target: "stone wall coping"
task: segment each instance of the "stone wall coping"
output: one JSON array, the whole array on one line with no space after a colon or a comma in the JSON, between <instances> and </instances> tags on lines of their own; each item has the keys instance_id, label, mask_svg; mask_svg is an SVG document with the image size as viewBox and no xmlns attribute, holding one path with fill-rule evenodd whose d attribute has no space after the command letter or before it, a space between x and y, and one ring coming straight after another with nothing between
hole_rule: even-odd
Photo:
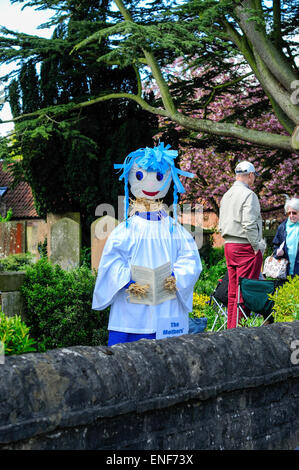
<instances>
[{"instance_id":1,"label":"stone wall coping","mask_svg":"<svg viewBox=\"0 0 299 470\"><path fill-rule=\"evenodd\" d=\"M14 442L63 428L90 424L98 419L133 412L141 413L168 407L191 400L200 401L215 397L221 393L262 386L299 377L299 366L291 362L293 340L299 340L299 321L291 323L278 323L257 328L241 328L215 333L203 333L159 340L141 340L137 342L117 345L110 348L103 346L95 347L79 346L17 356L8 356L0 367L0 443Z\"/></svg>"}]
</instances>

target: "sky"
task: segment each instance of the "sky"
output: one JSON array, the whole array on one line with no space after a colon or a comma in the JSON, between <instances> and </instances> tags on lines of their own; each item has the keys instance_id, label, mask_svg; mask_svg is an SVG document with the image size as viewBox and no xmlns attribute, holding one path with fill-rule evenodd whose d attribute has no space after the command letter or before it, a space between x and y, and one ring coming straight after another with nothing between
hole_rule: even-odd
<instances>
[{"instance_id":1,"label":"sky","mask_svg":"<svg viewBox=\"0 0 299 470\"><path fill-rule=\"evenodd\" d=\"M0 0L0 25L5 27L14 31L41 36L46 38L51 37L52 29L44 29L38 30L37 27L41 24L49 20L53 13L52 11L37 11L29 7L22 10L22 4L17 3L12 5L9 0ZM6 103L0 112L0 119L4 120L11 119L10 106ZM4 136L8 132L13 129L13 123L8 124L0 124L0 136ZM0 66L0 76L4 75L13 68L13 65L8 66ZM0 100L2 96L1 91L3 91L3 85L0 84Z\"/></svg>"}]
</instances>

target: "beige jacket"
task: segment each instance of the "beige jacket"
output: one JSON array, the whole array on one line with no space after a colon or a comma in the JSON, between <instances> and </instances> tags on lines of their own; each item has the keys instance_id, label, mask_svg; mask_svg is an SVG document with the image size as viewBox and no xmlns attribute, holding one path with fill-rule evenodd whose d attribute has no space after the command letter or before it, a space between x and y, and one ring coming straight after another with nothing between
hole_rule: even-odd
<instances>
[{"instance_id":1,"label":"beige jacket","mask_svg":"<svg viewBox=\"0 0 299 470\"><path fill-rule=\"evenodd\" d=\"M224 194L220 204L219 227L220 232L226 243L250 243L256 252L259 248L259 244L262 239L262 221L259 201L257 196L247 185L240 181L235 181L231 188Z\"/></svg>"}]
</instances>

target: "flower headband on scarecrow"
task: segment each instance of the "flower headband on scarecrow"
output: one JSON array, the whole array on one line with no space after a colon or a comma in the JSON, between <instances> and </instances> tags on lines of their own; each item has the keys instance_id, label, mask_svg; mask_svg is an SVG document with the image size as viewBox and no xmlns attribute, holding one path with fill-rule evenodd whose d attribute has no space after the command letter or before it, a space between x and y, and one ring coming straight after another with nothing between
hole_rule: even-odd
<instances>
[{"instance_id":1,"label":"flower headband on scarecrow","mask_svg":"<svg viewBox=\"0 0 299 470\"><path fill-rule=\"evenodd\" d=\"M177 215L176 208L178 200L178 193L184 193L185 189L180 180L179 175L193 178L195 174L181 170L175 166L174 160L178 155L178 151L170 149L170 145L165 146L162 141L158 146L151 148L148 147L139 149L130 153L125 159L124 164L114 164L115 169L123 170L118 180L124 179L125 187L125 218L127 224L129 205L129 190L128 185L130 184L132 193L137 197L145 197L149 199L158 199L165 196L169 188L172 180L174 184L173 201L174 218L177 223Z\"/></svg>"}]
</instances>

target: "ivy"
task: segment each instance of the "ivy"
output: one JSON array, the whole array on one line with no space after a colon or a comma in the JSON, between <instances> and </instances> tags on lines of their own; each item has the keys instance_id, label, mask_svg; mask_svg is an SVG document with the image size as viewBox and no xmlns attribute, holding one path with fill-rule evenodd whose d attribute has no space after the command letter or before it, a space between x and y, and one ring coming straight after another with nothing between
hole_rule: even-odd
<instances>
[{"instance_id":1,"label":"ivy","mask_svg":"<svg viewBox=\"0 0 299 470\"><path fill-rule=\"evenodd\" d=\"M0 216L0 222L7 222L11 220L13 213L12 209L10 208L7 212L6 216L5 217L1 216L1 213Z\"/></svg>"}]
</instances>

